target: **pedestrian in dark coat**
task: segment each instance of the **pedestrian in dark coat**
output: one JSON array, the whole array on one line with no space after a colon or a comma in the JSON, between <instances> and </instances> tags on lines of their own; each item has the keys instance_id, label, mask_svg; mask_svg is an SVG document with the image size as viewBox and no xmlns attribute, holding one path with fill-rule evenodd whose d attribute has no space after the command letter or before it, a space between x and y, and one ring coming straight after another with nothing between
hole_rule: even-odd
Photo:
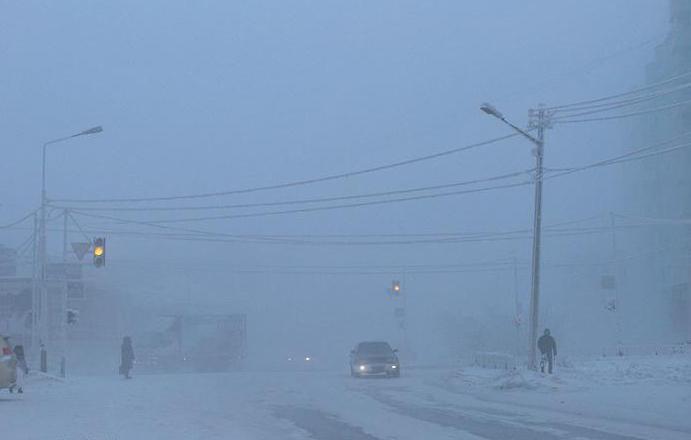
<instances>
[{"instance_id":1,"label":"pedestrian in dark coat","mask_svg":"<svg viewBox=\"0 0 691 440\"><path fill-rule=\"evenodd\" d=\"M134 351L132 345L131 337L127 336L123 338L123 341L121 347L121 356L120 373L127 379L131 379L130 372L133 367L133 363L135 359Z\"/></svg>"},{"instance_id":2,"label":"pedestrian in dark coat","mask_svg":"<svg viewBox=\"0 0 691 440\"><path fill-rule=\"evenodd\" d=\"M538 339L537 344L540 351L542 355L541 368L541 372L544 373L545 371L545 360L548 365L548 373L552 375L553 369L554 358L557 354L557 350L556 343L555 339L551 335L549 329L545 329L544 334Z\"/></svg>"},{"instance_id":3,"label":"pedestrian in dark coat","mask_svg":"<svg viewBox=\"0 0 691 440\"><path fill-rule=\"evenodd\" d=\"M16 386L18 393L23 393L24 377L29 371L26 359L23 345L16 345L14 348L14 352L16 359L16 379L14 384L10 388L11 394Z\"/></svg>"}]
</instances>

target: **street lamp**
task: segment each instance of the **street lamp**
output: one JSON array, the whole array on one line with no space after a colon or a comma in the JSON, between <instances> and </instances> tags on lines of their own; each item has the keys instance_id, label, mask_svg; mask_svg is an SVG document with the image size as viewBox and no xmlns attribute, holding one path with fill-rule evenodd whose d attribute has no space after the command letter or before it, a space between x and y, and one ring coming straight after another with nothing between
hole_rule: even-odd
<instances>
[{"instance_id":1,"label":"street lamp","mask_svg":"<svg viewBox=\"0 0 691 440\"><path fill-rule=\"evenodd\" d=\"M41 305L40 320L40 327L41 339L39 342L41 346L46 342L42 339L47 336L48 330L48 324L47 315L48 311L47 298L46 273L47 254L46 243L46 209L48 201L46 191L46 154L47 146L69 140L76 137L100 133L104 129L100 126L95 126L72 135L60 138L54 139L44 143L42 147L42 169L41 202L39 228L39 243L38 248L40 284L40 301ZM33 337L32 344L35 348L39 345L35 339L37 333L34 328L32 332ZM36 322L36 304L32 301L33 317ZM45 365L42 365L43 369L45 369Z\"/></svg>"},{"instance_id":2,"label":"street lamp","mask_svg":"<svg viewBox=\"0 0 691 440\"><path fill-rule=\"evenodd\" d=\"M479 108L485 113L498 119L528 139L536 146L535 151L536 160L535 179L534 214L531 283L529 352L529 369L537 370L536 348L539 316L540 270L541 230L542 214L543 155L544 151L544 131L548 124L548 118L544 109L539 108L536 113L537 121L533 125L538 131L537 138L509 121L491 104L485 103ZM531 110L531 115L535 114Z\"/></svg>"}]
</instances>

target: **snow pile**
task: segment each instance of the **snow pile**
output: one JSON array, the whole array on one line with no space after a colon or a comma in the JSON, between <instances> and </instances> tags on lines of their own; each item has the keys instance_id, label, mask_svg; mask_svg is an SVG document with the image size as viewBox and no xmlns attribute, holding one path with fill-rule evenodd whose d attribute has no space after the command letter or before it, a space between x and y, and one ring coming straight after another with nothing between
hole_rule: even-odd
<instances>
[{"instance_id":1,"label":"snow pile","mask_svg":"<svg viewBox=\"0 0 691 440\"><path fill-rule=\"evenodd\" d=\"M655 384L691 384L691 357L687 355L664 356L605 358L577 363L573 368L564 369L564 375L573 379L593 381L602 384L636 384L644 382Z\"/></svg>"},{"instance_id":2,"label":"snow pile","mask_svg":"<svg viewBox=\"0 0 691 440\"><path fill-rule=\"evenodd\" d=\"M685 385L691 384L691 356L685 355L603 358L576 361L568 360L560 361L553 375L530 371L522 367L506 370L487 369L476 366L460 368L446 379L455 386L465 388L485 388L509 391L521 390L538 391L574 391L591 388L595 385L632 385L636 384Z\"/></svg>"},{"instance_id":3,"label":"snow pile","mask_svg":"<svg viewBox=\"0 0 691 440\"><path fill-rule=\"evenodd\" d=\"M476 365L459 369L448 376L445 380L454 387L468 390L473 389L491 389L505 391L557 392L586 390L598 386L655 385L691 385L691 356L684 354L683 355L604 358L574 361L565 359L560 361L553 376L520 368L505 370L485 369Z\"/></svg>"},{"instance_id":4,"label":"snow pile","mask_svg":"<svg viewBox=\"0 0 691 440\"><path fill-rule=\"evenodd\" d=\"M537 388L537 384L526 379L526 376L522 370L514 369L499 377L494 381L493 387L502 390L525 389L533 390Z\"/></svg>"}]
</instances>

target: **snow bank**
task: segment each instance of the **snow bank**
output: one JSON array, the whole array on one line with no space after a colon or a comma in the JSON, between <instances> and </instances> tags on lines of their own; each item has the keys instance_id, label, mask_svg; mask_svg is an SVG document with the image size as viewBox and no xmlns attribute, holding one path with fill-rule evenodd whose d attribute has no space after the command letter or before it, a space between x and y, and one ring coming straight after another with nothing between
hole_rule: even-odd
<instances>
[{"instance_id":1,"label":"snow bank","mask_svg":"<svg viewBox=\"0 0 691 440\"><path fill-rule=\"evenodd\" d=\"M523 406L592 417L607 414L614 420L670 427L687 432L691 431L691 420L688 416L691 412L691 357L688 353L663 356L615 357L559 362L553 376L520 368L507 371L481 368L474 366L460 368L442 379L444 388L456 394L475 396L485 401L510 403Z\"/></svg>"}]
</instances>

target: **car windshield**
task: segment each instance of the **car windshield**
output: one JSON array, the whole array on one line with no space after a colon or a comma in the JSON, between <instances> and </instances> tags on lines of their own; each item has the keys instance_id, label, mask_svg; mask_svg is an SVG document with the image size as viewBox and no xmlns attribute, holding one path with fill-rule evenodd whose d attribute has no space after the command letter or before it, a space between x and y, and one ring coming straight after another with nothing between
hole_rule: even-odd
<instances>
[{"instance_id":1,"label":"car windshield","mask_svg":"<svg viewBox=\"0 0 691 440\"><path fill-rule=\"evenodd\" d=\"M394 354L392 350L388 343L382 342L371 342L369 343L363 343L358 346L358 353L364 355L380 355L385 356Z\"/></svg>"},{"instance_id":2,"label":"car windshield","mask_svg":"<svg viewBox=\"0 0 691 440\"><path fill-rule=\"evenodd\" d=\"M595 440L691 440L691 0L0 0L0 335L0 440Z\"/></svg>"}]
</instances>

